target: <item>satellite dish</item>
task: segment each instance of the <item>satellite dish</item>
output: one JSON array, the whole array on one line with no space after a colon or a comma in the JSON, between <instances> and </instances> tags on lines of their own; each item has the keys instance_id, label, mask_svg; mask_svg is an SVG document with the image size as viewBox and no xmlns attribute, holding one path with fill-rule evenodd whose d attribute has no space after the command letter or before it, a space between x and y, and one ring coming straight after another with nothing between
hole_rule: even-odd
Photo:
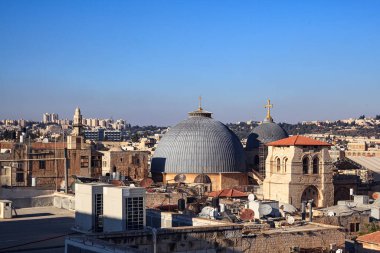
<instances>
[{"instance_id":1,"label":"satellite dish","mask_svg":"<svg viewBox=\"0 0 380 253\"><path fill-rule=\"evenodd\" d=\"M205 206L207 207L204 207L201 211L198 216L204 218L210 218L213 213L215 209L209 206Z\"/></svg>"},{"instance_id":2,"label":"satellite dish","mask_svg":"<svg viewBox=\"0 0 380 253\"><path fill-rule=\"evenodd\" d=\"M287 218L287 220L288 224L292 225L293 223L294 225L295 219L294 217L289 215Z\"/></svg>"},{"instance_id":3,"label":"satellite dish","mask_svg":"<svg viewBox=\"0 0 380 253\"><path fill-rule=\"evenodd\" d=\"M249 202L250 201L254 201L256 198L254 194L249 194L248 197Z\"/></svg>"},{"instance_id":4,"label":"satellite dish","mask_svg":"<svg viewBox=\"0 0 380 253\"><path fill-rule=\"evenodd\" d=\"M265 216L270 214L272 211L272 207L270 205L266 204L263 204L259 206L259 212L260 214Z\"/></svg>"},{"instance_id":5,"label":"satellite dish","mask_svg":"<svg viewBox=\"0 0 380 253\"><path fill-rule=\"evenodd\" d=\"M380 198L380 192L375 192L372 194L372 198L375 200Z\"/></svg>"},{"instance_id":6,"label":"satellite dish","mask_svg":"<svg viewBox=\"0 0 380 253\"><path fill-rule=\"evenodd\" d=\"M254 211L250 209L245 209L241 212L240 216L240 220L241 219L244 221L250 221L254 219Z\"/></svg>"},{"instance_id":7,"label":"satellite dish","mask_svg":"<svg viewBox=\"0 0 380 253\"><path fill-rule=\"evenodd\" d=\"M153 180L150 178L145 178L140 182L140 186L146 188L150 187L153 183Z\"/></svg>"},{"instance_id":8,"label":"satellite dish","mask_svg":"<svg viewBox=\"0 0 380 253\"><path fill-rule=\"evenodd\" d=\"M184 174L179 174L174 177L174 181L178 183L183 183L186 179L186 175Z\"/></svg>"},{"instance_id":9,"label":"satellite dish","mask_svg":"<svg viewBox=\"0 0 380 253\"><path fill-rule=\"evenodd\" d=\"M329 211L327 215L331 217L336 215L335 214L333 211Z\"/></svg>"}]
</instances>

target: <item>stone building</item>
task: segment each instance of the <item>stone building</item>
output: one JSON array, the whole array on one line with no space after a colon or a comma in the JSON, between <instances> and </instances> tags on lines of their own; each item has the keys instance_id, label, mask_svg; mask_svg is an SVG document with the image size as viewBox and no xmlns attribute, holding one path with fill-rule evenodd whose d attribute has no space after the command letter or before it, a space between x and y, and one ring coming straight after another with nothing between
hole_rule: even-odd
<instances>
[{"instance_id":1,"label":"stone building","mask_svg":"<svg viewBox=\"0 0 380 253\"><path fill-rule=\"evenodd\" d=\"M102 154L95 150L93 146L85 143L82 134L82 130L80 109L78 107L75 111L73 129L72 135L68 136L67 142L47 143L0 143L0 179L1 185L14 186L34 186L44 188L59 189L64 181L65 167L65 163L67 164L68 178L69 186L74 180L73 176L88 177L96 178L101 176L101 168Z\"/></svg>"},{"instance_id":2,"label":"stone building","mask_svg":"<svg viewBox=\"0 0 380 253\"><path fill-rule=\"evenodd\" d=\"M270 99L265 107L267 109L267 115L263 122L258 126L254 128L247 138L246 149L247 160L247 164L249 171L254 173L254 177L259 185L266 176L265 169L265 164L266 158L268 154L268 147L264 144L271 142L279 140L288 137L288 133L282 128L277 124L274 121L271 115L271 108L274 106L270 103Z\"/></svg>"},{"instance_id":3,"label":"stone building","mask_svg":"<svg viewBox=\"0 0 380 253\"><path fill-rule=\"evenodd\" d=\"M239 185L247 185L246 156L242 144L236 135L226 126L220 122L215 120L211 116L213 113L203 110L200 104L198 110L189 113L189 117L170 129L163 137L159 143L152 159L151 171L155 181L172 182L173 184L175 175L184 174L186 177L185 183L204 183L209 186L207 190L218 190L226 188L230 188Z\"/></svg>"},{"instance_id":4,"label":"stone building","mask_svg":"<svg viewBox=\"0 0 380 253\"><path fill-rule=\"evenodd\" d=\"M99 177L101 174L101 166L102 154L89 147L82 149L67 149L67 155L65 160L65 155L66 143L60 142L56 143L32 143L28 145L24 143L1 143L0 146L2 149L6 146L9 152L0 154L1 159L0 164L0 179L1 185L12 186L34 186L44 188L59 189L64 179L65 168L64 163L66 159L67 163L69 183L70 185L74 180L71 176L94 177Z\"/></svg>"},{"instance_id":5,"label":"stone building","mask_svg":"<svg viewBox=\"0 0 380 253\"><path fill-rule=\"evenodd\" d=\"M282 202L291 204L300 209L302 201L314 199L314 205L318 207L324 207L333 205L334 201L334 193L332 167L332 163L328 151L330 144L301 136L293 136L274 142L268 143L268 155L266 161L266 176L263 186L263 194L265 199L274 199Z\"/></svg>"},{"instance_id":6,"label":"stone building","mask_svg":"<svg viewBox=\"0 0 380 253\"><path fill-rule=\"evenodd\" d=\"M126 177L133 180L141 180L148 177L148 152L142 151L125 151L118 147L113 147L107 151L99 151L103 154L102 161L102 176L111 175L117 173L122 176Z\"/></svg>"}]
</instances>

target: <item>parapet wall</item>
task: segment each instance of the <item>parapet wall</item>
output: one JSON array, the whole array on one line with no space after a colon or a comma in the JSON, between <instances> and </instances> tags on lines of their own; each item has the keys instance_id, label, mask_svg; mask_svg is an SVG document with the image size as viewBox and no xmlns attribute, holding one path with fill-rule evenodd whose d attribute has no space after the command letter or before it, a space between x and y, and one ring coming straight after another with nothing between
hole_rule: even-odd
<instances>
[{"instance_id":1,"label":"parapet wall","mask_svg":"<svg viewBox=\"0 0 380 253\"><path fill-rule=\"evenodd\" d=\"M80 242L88 249L89 245L93 245L99 249L114 249L118 248L118 251L95 251L98 252L155 252L166 253L173 252L177 253L192 252L234 252L257 253L266 252L270 253L289 252L291 248L298 247L308 250L317 248L323 250L329 250L330 244L334 244L342 248L344 245L344 233L340 228L332 226L321 226L317 224L312 225L305 228L294 228L288 231L279 229L275 230L268 230L268 232L248 235L243 234L243 225L238 225L234 224L224 225L193 226L157 229L147 229L143 231L133 231L122 233L113 233L100 235L92 237L70 237L66 239L66 244L72 244L76 243L76 247L81 247Z\"/></svg>"}]
</instances>

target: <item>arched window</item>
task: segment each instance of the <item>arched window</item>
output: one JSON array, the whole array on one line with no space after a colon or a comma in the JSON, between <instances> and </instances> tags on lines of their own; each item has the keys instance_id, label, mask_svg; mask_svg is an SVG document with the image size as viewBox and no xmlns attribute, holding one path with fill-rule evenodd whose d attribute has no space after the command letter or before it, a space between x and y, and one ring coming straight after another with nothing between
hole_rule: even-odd
<instances>
[{"instance_id":1,"label":"arched window","mask_svg":"<svg viewBox=\"0 0 380 253\"><path fill-rule=\"evenodd\" d=\"M286 173L287 171L287 166L288 158L284 158L283 162L284 164L284 171L282 172Z\"/></svg>"},{"instance_id":2,"label":"arched window","mask_svg":"<svg viewBox=\"0 0 380 253\"><path fill-rule=\"evenodd\" d=\"M281 168L281 163L280 158L277 158L276 160L276 164L277 172L280 172Z\"/></svg>"},{"instance_id":3,"label":"arched window","mask_svg":"<svg viewBox=\"0 0 380 253\"><path fill-rule=\"evenodd\" d=\"M313 159L313 174L318 174L319 172L319 159L320 158L316 157Z\"/></svg>"},{"instance_id":4,"label":"arched window","mask_svg":"<svg viewBox=\"0 0 380 253\"><path fill-rule=\"evenodd\" d=\"M254 163L255 165L259 165L260 159L258 155L257 154L254 158Z\"/></svg>"},{"instance_id":5,"label":"arched window","mask_svg":"<svg viewBox=\"0 0 380 253\"><path fill-rule=\"evenodd\" d=\"M309 168L309 159L308 157L304 157L303 160L303 174L308 174Z\"/></svg>"}]
</instances>

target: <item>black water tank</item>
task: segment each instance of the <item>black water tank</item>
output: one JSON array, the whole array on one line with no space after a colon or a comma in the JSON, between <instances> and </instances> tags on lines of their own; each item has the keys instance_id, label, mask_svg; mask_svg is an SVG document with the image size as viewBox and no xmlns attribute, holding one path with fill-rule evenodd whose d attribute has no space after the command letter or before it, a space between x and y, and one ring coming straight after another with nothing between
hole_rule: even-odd
<instances>
[{"instance_id":1,"label":"black water tank","mask_svg":"<svg viewBox=\"0 0 380 253\"><path fill-rule=\"evenodd\" d=\"M216 197L212 199L212 206L215 208L219 208L219 199L220 198Z\"/></svg>"},{"instance_id":2,"label":"black water tank","mask_svg":"<svg viewBox=\"0 0 380 253\"><path fill-rule=\"evenodd\" d=\"M192 196L188 197L187 198L187 202L188 204L195 203L197 201L196 197L190 197Z\"/></svg>"},{"instance_id":3,"label":"black water tank","mask_svg":"<svg viewBox=\"0 0 380 253\"><path fill-rule=\"evenodd\" d=\"M182 197L181 199L178 199L178 210L180 211L184 211L185 209L185 201Z\"/></svg>"}]
</instances>

